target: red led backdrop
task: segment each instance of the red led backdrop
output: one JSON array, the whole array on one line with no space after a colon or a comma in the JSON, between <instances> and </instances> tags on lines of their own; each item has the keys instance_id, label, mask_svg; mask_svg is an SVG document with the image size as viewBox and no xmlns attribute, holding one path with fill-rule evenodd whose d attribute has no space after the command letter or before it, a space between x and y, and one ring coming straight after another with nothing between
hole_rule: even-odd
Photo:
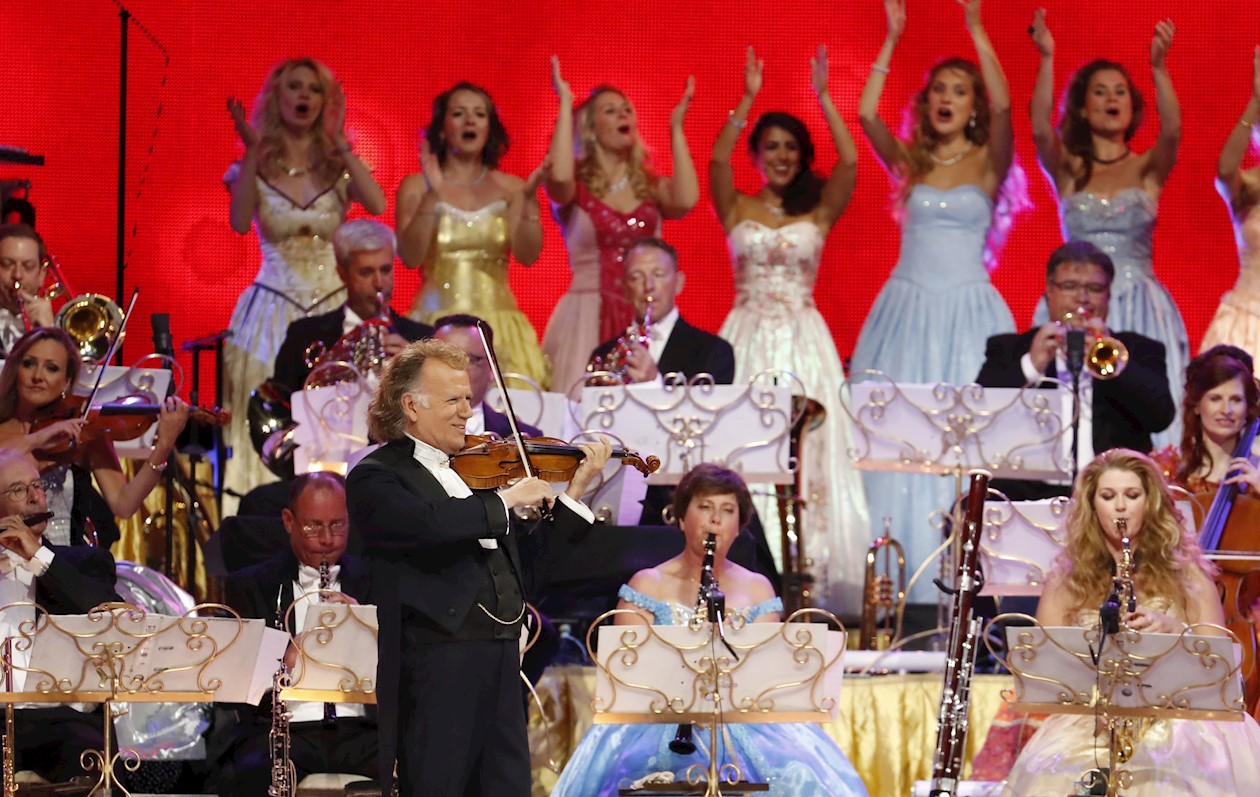
<instances>
[{"instance_id":1,"label":"red led backdrop","mask_svg":"<svg viewBox=\"0 0 1260 797\"><path fill-rule=\"evenodd\" d=\"M722 233L708 202L705 167L713 138L742 91L743 47L752 43L766 62L765 88L753 112L784 108L803 117L812 128L824 171L835 161L809 85L808 58L819 42L831 48L831 94L856 135L858 95L885 32L880 2L588 1L422 3L393 0L280 0L210 3L187 0L133 0L130 38L126 210L127 285L143 288L127 359L148 351L148 314L170 312L176 342L225 328L236 296L251 280L259 261L256 238L231 232L221 174L239 151L224 99L231 94L251 101L270 66L283 57L308 54L329 63L345 86L353 135L391 201L383 220L393 222L393 194L402 176L417 169L416 141L434 95L461 78L481 83L494 95L513 140L503 168L525 175L544 154L555 112L546 59L556 52L578 96L600 82L622 86L638 107L642 132L663 171L670 169L666 118L691 73L697 89L685 129L702 179L702 203L684 220L666 223L665 236L679 247L689 279L679 304L695 324L716 331L732 302L732 284ZM1260 5L1253 0L1224 0L1215 3L1016 0L990 4L983 15L1011 82L1020 161L1027 170L1034 209L1019 216L994 279L1023 327L1042 287L1042 264L1060 238L1054 202L1034 160L1026 111L1038 59L1025 31L1037 5L1049 5L1049 20L1058 42L1058 92L1075 66L1102 55L1130 64L1140 89L1151 96L1148 54L1153 23L1172 17L1178 28L1169 63L1184 109L1180 160L1163 196L1155 247L1157 272L1181 305L1194 349L1223 292L1234 283L1237 261L1226 208L1213 191L1216 155L1251 92L1250 53L1260 38ZM43 168L0 165L0 179L30 178L42 230L77 291L114 292L119 66L119 5L111 0L9 0L0 15L5 53L0 142L47 156ZM816 300L847 357L872 300L896 261L898 235L884 175L859 135L861 162L856 196L830 236ZM894 59L882 109L894 121L929 66L944 54L973 55L959 7L951 0L909 0L909 26ZM530 270L513 266L512 284L521 306L540 331L569 278L557 227L547 221L544 255ZM401 274L394 304L405 310L419 282L415 272ZM757 185L740 143L736 179L746 189ZM1155 128L1149 123L1134 148L1149 147Z\"/></svg>"}]
</instances>

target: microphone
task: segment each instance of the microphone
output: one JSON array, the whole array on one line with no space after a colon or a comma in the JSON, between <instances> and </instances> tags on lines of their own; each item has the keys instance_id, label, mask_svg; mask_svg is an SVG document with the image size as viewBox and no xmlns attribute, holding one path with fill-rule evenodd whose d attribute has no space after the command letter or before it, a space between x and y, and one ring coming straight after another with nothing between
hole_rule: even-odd
<instances>
[{"instance_id":1,"label":"microphone","mask_svg":"<svg viewBox=\"0 0 1260 797\"><path fill-rule=\"evenodd\" d=\"M1066 355L1067 367L1074 379L1078 379L1082 372L1084 364L1085 330L1081 329L1069 329L1066 333Z\"/></svg>"},{"instance_id":2,"label":"microphone","mask_svg":"<svg viewBox=\"0 0 1260 797\"><path fill-rule=\"evenodd\" d=\"M151 313L152 341L156 354L174 357L174 346L170 326L170 315L166 313Z\"/></svg>"}]
</instances>

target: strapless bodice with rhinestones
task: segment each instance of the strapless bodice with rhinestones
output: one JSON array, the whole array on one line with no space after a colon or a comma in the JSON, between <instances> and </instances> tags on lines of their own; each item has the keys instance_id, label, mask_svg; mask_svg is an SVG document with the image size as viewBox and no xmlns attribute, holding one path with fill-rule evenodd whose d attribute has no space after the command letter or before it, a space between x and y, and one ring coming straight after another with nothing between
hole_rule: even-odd
<instances>
[{"instance_id":1,"label":"strapless bodice with rhinestones","mask_svg":"<svg viewBox=\"0 0 1260 797\"><path fill-rule=\"evenodd\" d=\"M1109 198L1100 197L1088 192L1079 192L1064 198L1061 211L1065 240L1087 240L1108 254L1116 266L1116 283L1112 295L1124 292L1133 279L1153 277L1152 246L1158 206L1158 202L1141 188L1128 188Z\"/></svg>"},{"instance_id":2,"label":"strapless bodice with rhinestones","mask_svg":"<svg viewBox=\"0 0 1260 797\"><path fill-rule=\"evenodd\" d=\"M943 190L920 183L913 188L904 208L905 220L902 229L900 258L893 275L928 289L952 290L968 284L990 281L983 263L983 253L993 207L991 198L980 187L969 184Z\"/></svg>"}]
</instances>

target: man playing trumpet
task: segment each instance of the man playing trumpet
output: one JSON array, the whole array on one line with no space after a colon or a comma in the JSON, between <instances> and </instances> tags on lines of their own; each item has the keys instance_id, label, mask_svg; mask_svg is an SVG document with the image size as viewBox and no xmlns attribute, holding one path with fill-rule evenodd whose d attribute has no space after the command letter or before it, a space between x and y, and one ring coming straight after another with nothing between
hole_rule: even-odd
<instances>
[{"instance_id":1,"label":"man playing trumpet","mask_svg":"<svg viewBox=\"0 0 1260 797\"><path fill-rule=\"evenodd\" d=\"M985 363L975 381L984 387L1057 387L1060 382L1070 391L1074 376L1068 366L1067 333L1072 328L1084 329L1084 363L1079 378L1080 412L1076 451L1077 463L1089 463L1097 454L1119 447L1149 452L1152 435L1168 427L1176 413L1166 373L1164 345L1134 332L1110 332L1106 325L1114 268L1111 257L1089 242L1075 240L1056 249L1047 263L1046 297L1051 317L1058 320L1020 334L1000 334L987 340ZM1088 361L1094 345L1111 337L1128 351L1128 361L1116 372L1110 372L1103 362L1092 369ZM994 484L1012 498L1031 499L1068 494L1070 486L1022 482L1015 484Z\"/></svg>"},{"instance_id":2,"label":"man playing trumpet","mask_svg":"<svg viewBox=\"0 0 1260 797\"><path fill-rule=\"evenodd\" d=\"M6 356L13 343L31 328L54 325L50 300L38 294L47 272L47 251L41 236L31 227L23 223L0 224L0 358Z\"/></svg>"}]
</instances>

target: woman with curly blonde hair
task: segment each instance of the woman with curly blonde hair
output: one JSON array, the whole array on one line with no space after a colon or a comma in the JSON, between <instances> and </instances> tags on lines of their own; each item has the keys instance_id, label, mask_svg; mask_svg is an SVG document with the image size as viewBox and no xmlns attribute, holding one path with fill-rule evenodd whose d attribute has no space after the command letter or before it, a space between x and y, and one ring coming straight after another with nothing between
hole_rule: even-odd
<instances>
[{"instance_id":1,"label":"woman with curly blonde hair","mask_svg":"<svg viewBox=\"0 0 1260 797\"><path fill-rule=\"evenodd\" d=\"M223 178L231 194L230 223L243 236L256 226L262 256L259 271L238 299L228 327L232 334L226 343L225 406L244 408L253 389L272 374L276 355L292 320L335 310L345 294L337 274L331 238L355 201L373 216L386 210L386 198L367 165L354 154L344 132L345 99L329 68L312 58L297 58L282 62L271 71L256 99L251 120L247 120L242 102L228 97L227 106L244 148L244 155L230 166ZM245 412L238 412L227 432L228 444L238 453L226 473L229 488L241 494L272 478L257 457L251 456Z\"/></svg>"},{"instance_id":2,"label":"woman with curly blonde hair","mask_svg":"<svg viewBox=\"0 0 1260 797\"><path fill-rule=\"evenodd\" d=\"M698 179L682 127L694 88L692 78L670 116L671 147L674 175L666 176L655 173L638 130L635 108L623 92L609 85L598 86L572 114L572 91L561 74L558 60L553 57L552 76L560 107L550 149L551 167L544 184L566 242L573 278L568 290L556 305L543 336L542 349L553 361L552 388L565 393L580 379L593 350L603 342L622 336L635 317L623 286L624 253L639 239L660 236L662 218L679 220L694 207L699 197Z\"/></svg>"},{"instance_id":3,"label":"woman with curly blonde hair","mask_svg":"<svg viewBox=\"0 0 1260 797\"><path fill-rule=\"evenodd\" d=\"M1043 626L1097 626L1100 606L1109 598L1123 547L1117 521L1124 519L1133 554L1136 609L1123 618L1129 629L1142 633L1179 634L1193 625L1194 634L1223 635L1224 613L1212 578L1215 572L1186 528L1157 466L1149 457L1127 449L1112 449L1093 460L1079 475L1068 520L1066 545L1044 587L1036 618ZM1260 727L1249 714L1240 722L1157 719L1144 724L1125 767L1133 778L1124 794L1142 797L1170 794L1251 794L1260 780ZM1072 794L1074 784L1106 757L1107 734L1097 734L1096 716L1059 714L1047 718L1016 759L1002 795Z\"/></svg>"}]
</instances>

